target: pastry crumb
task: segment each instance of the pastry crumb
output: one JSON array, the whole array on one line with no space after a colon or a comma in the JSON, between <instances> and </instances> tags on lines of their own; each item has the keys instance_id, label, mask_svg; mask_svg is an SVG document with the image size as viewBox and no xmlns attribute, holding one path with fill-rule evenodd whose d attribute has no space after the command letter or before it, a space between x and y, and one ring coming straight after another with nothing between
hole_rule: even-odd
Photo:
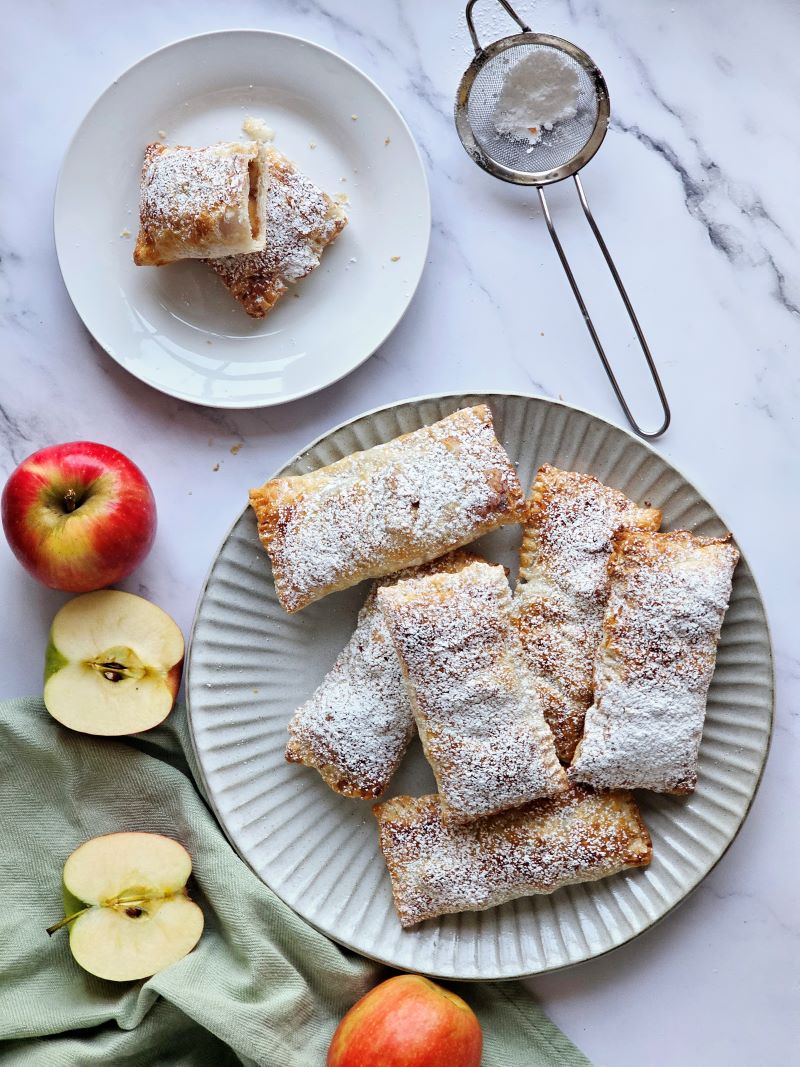
<instances>
[{"instance_id":1,"label":"pastry crumb","mask_svg":"<svg viewBox=\"0 0 800 1067\"><path fill-rule=\"evenodd\" d=\"M162 141L166 139L167 137L167 133L164 129L159 129L157 132L159 137Z\"/></svg>"},{"instance_id":2,"label":"pastry crumb","mask_svg":"<svg viewBox=\"0 0 800 1067\"><path fill-rule=\"evenodd\" d=\"M125 228L120 232L120 237L123 238L130 238L131 236L131 232L129 229Z\"/></svg>"},{"instance_id":3,"label":"pastry crumb","mask_svg":"<svg viewBox=\"0 0 800 1067\"><path fill-rule=\"evenodd\" d=\"M270 142L274 140L275 136L274 130L261 118L249 116L242 122L242 129L251 139L261 143Z\"/></svg>"},{"instance_id":4,"label":"pastry crumb","mask_svg":"<svg viewBox=\"0 0 800 1067\"><path fill-rule=\"evenodd\" d=\"M357 262L357 258L355 257L351 257L349 261L349 262L354 264L355 263Z\"/></svg>"},{"instance_id":5,"label":"pastry crumb","mask_svg":"<svg viewBox=\"0 0 800 1067\"><path fill-rule=\"evenodd\" d=\"M309 147L312 151L313 150L317 147L315 142L309 142Z\"/></svg>"},{"instance_id":6,"label":"pastry crumb","mask_svg":"<svg viewBox=\"0 0 800 1067\"><path fill-rule=\"evenodd\" d=\"M333 198L336 203L343 205L349 203L349 198L347 193L343 192L338 192L333 195Z\"/></svg>"},{"instance_id":7,"label":"pastry crumb","mask_svg":"<svg viewBox=\"0 0 800 1067\"><path fill-rule=\"evenodd\" d=\"M399 261L401 257L399 255L395 255L391 257L391 262L397 262Z\"/></svg>"},{"instance_id":8,"label":"pastry crumb","mask_svg":"<svg viewBox=\"0 0 800 1067\"><path fill-rule=\"evenodd\" d=\"M350 114L352 115L350 116L352 121L357 121L358 119L358 115L354 114Z\"/></svg>"},{"instance_id":9,"label":"pastry crumb","mask_svg":"<svg viewBox=\"0 0 800 1067\"><path fill-rule=\"evenodd\" d=\"M391 141L390 137L386 136L384 140L384 145L386 146L390 144L392 142Z\"/></svg>"},{"instance_id":10,"label":"pastry crumb","mask_svg":"<svg viewBox=\"0 0 800 1067\"><path fill-rule=\"evenodd\" d=\"M218 461L212 468L212 472L216 472L220 470L220 464Z\"/></svg>"},{"instance_id":11,"label":"pastry crumb","mask_svg":"<svg viewBox=\"0 0 800 1067\"><path fill-rule=\"evenodd\" d=\"M230 447L230 452L233 456L237 455L243 446L243 442L240 442Z\"/></svg>"}]
</instances>

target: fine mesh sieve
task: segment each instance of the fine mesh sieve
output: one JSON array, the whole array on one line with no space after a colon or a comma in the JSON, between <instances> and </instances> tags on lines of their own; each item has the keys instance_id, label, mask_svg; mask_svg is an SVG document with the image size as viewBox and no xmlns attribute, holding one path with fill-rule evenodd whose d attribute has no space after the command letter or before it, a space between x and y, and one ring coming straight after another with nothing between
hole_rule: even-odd
<instances>
[{"instance_id":1,"label":"fine mesh sieve","mask_svg":"<svg viewBox=\"0 0 800 1067\"><path fill-rule=\"evenodd\" d=\"M532 32L506 0L497 0L522 31L483 47L478 39L471 14L477 0L469 0L466 9L466 20L476 53L458 88L455 109L456 129L469 156L488 173L508 182L536 187L548 229L593 341L615 393L630 425L643 438L656 438L665 432L670 422L670 410L662 383L639 323L616 268L588 204L578 171L591 159L604 139L610 116L609 96L604 78L588 54L570 42L554 36ZM621 296L642 349L663 410L664 420L659 428L651 432L643 431L635 420L603 348L555 228L543 187L572 176L582 207ZM515 139L495 128L496 109L506 80L516 65L534 53L555 53L562 64L571 67L577 79L578 92L576 116L556 122L551 130L543 129L538 143Z\"/></svg>"}]
</instances>

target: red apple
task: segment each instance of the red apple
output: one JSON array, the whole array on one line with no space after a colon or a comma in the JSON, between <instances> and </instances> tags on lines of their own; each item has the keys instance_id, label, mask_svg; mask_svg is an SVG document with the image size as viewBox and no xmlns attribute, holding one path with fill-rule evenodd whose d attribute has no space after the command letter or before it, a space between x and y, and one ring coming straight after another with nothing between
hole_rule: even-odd
<instances>
[{"instance_id":1,"label":"red apple","mask_svg":"<svg viewBox=\"0 0 800 1067\"><path fill-rule=\"evenodd\" d=\"M476 1016L460 997L423 977L415 975L401 975L387 980L374 988L353 1006L341 1021L335 1033L328 1052L327 1067L458 1067L479 1067L482 1053L482 1031Z\"/></svg>"},{"instance_id":2,"label":"red apple","mask_svg":"<svg viewBox=\"0 0 800 1067\"><path fill-rule=\"evenodd\" d=\"M72 592L93 591L126 578L145 557L152 545L156 528L156 508L153 493L141 470L116 449L97 443L81 441L47 447L31 455L18 466L7 481L1 498L2 522L6 537L16 557L35 578L52 588Z\"/></svg>"}]
</instances>

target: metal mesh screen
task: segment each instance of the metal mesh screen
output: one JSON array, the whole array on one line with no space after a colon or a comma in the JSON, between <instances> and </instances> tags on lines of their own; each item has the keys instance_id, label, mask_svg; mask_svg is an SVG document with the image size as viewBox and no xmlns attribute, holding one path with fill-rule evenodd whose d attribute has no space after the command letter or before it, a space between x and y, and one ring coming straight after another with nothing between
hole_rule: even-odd
<instances>
[{"instance_id":1,"label":"metal mesh screen","mask_svg":"<svg viewBox=\"0 0 800 1067\"><path fill-rule=\"evenodd\" d=\"M577 155L590 139L597 120L598 106L593 81L582 65L567 53L550 45L521 43L513 44L487 61L477 74L470 90L467 108L468 119L476 140L485 154L493 161L515 170L531 174L546 173L567 163ZM496 107L506 78L513 67L532 52L554 52L573 67L578 77L579 93L576 117L555 124L553 130L544 130L540 141L534 145L512 139L509 135L498 133L493 124Z\"/></svg>"}]
</instances>

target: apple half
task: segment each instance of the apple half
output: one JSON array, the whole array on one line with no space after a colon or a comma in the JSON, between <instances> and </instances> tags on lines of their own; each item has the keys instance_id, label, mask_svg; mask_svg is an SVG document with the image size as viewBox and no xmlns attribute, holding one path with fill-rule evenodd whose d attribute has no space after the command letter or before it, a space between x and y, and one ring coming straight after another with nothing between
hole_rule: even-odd
<instances>
[{"instance_id":1,"label":"apple half","mask_svg":"<svg viewBox=\"0 0 800 1067\"><path fill-rule=\"evenodd\" d=\"M76 597L61 608L53 620L46 654L44 678L44 702L52 717L75 731L104 736L120 736L150 730L166 718L174 704L180 684L184 652L183 634L172 618L160 608L140 596L117 590L103 590Z\"/></svg>"},{"instance_id":2,"label":"apple half","mask_svg":"<svg viewBox=\"0 0 800 1067\"><path fill-rule=\"evenodd\" d=\"M93 838L77 848L66 860L63 876L65 917L47 930L49 935L69 925L71 951L78 964L94 976L114 981L128 981L146 978L181 959L193 949L203 932L204 918L200 907L187 896L186 883L193 868L190 856L181 844L162 835L142 832L122 832Z\"/></svg>"}]
</instances>

